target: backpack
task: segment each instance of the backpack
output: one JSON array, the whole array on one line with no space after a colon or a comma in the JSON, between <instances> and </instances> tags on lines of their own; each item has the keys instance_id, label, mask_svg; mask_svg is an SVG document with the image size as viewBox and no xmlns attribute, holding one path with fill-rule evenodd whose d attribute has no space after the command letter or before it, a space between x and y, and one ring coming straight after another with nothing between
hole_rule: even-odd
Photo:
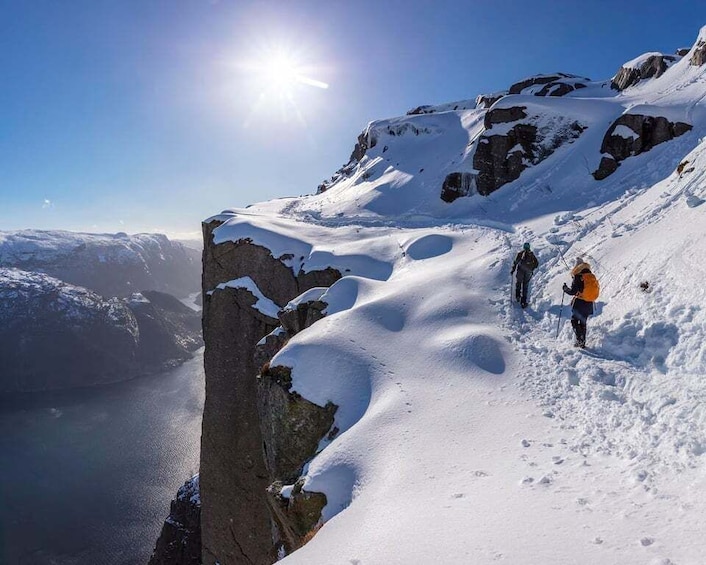
<instances>
[{"instance_id":1,"label":"backpack","mask_svg":"<svg viewBox=\"0 0 706 565\"><path fill-rule=\"evenodd\" d=\"M589 272L582 275L582 278L584 286L582 291L576 295L576 297L588 302L595 302L599 296L600 289L598 281L594 274Z\"/></svg>"},{"instance_id":2,"label":"backpack","mask_svg":"<svg viewBox=\"0 0 706 565\"><path fill-rule=\"evenodd\" d=\"M532 251L529 250L521 252L522 256L520 262L526 269L531 271L535 270L538 266L538 261Z\"/></svg>"}]
</instances>

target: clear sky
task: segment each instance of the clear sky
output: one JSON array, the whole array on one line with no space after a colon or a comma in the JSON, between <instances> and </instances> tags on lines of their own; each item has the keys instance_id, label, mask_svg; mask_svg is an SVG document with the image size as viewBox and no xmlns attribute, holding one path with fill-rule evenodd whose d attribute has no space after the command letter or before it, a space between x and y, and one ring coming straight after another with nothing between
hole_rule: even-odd
<instances>
[{"instance_id":1,"label":"clear sky","mask_svg":"<svg viewBox=\"0 0 706 565\"><path fill-rule=\"evenodd\" d=\"M512 83L532 74L562 71L598 79L611 78L621 64L646 51L674 52L675 48L691 46L701 26L706 24L706 1L483 0L289 0L269 1L223 0L0 0L0 230L31 228L111 232L163 231L177 236L199 231L201 220L223 209L281 196L313 193L319 183L347 161L358 134L370 120L400 115L417 105L473 98L478 94L505 89Z\"/></svg>"}]
</instances>

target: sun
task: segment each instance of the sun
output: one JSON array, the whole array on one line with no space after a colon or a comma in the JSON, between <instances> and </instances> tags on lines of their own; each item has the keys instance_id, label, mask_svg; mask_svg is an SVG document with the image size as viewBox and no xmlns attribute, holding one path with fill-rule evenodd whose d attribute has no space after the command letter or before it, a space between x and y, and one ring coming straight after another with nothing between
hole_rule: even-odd
<instances>
[{"instance_id":1,"label":"sun","mask_svg":"<svg viewBox=\"0 0 706 565\"><path fill-rule=\"evenodd\" d=\"M297 121L304 126L308 126L306 116L316 115L315 106L323 99L312 95L312 91L329 89L329 84L315 77L331 67L323 67L315 62L319 57L306 45L286 45L282 41L256 47L237 64L241 80L240 84L245 87L240 93L252 102L244 126L248 128L256 117L268 119L277 118L281 123Z\"/></svg>"},{"instance_id":2,"label":"sun","mask_svg":"<svg viewBox=\"0 0 706 565\"><path fill-rule=\"evenodd\" d=\"M265 83L265 87L281 93L290 93L298 85L305 85L323 89L327 89L329 86L326 82L319 81L307 76L308 69L297 60L295 56L281 50L275 50L265 54L255 65L255 69L261 76Z\"/></svg>"}]
</instances>

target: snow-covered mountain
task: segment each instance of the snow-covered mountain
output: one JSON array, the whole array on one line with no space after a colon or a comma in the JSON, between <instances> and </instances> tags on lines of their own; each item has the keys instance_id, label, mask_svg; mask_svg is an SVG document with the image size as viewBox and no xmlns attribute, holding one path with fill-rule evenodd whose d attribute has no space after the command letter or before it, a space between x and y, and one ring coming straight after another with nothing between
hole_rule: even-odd
<instances>
[{"instance_id":1,"label":"snow-covered mountain","mask_svg":"<svg viewBox=\"0 0 706 565\"><path fill-rule=\"evenodd\" d=\"M469 101L416 108L406 116L372 122L361 135L349 162L311 196L279 200L221 213L205 221L204 320L207 389L199 487L204 564L261 563L278 559L291 564L561 563L694 564L703 562L706 472L706 318L704 281L706 265L706 26L690 50L668 58L652 53L625 64L639 76L596 82L565 74L535 76L503 92ZM588 350L573 349L569 307L561 290L577 257L589 262L602 287L595 314L588 322ZM511 303L511 260L527 240L540 260L526 311Z\"/></svg>"},{"instance_id":2,"label":"snow-covered mountain","mask_svg":"<svg viewBox=\"0 0 706 565\"><path fill-rule=\"evenodd\" d=\"M92 234L62 231L22 230L11 232L0 232L0 267L12 267L24 270L41 272L73 284L86 287L107 297L115 296L124 297L141 290L156 290L182 297L198 290L200 265L200 252L172 241L162 234Z\"/></svg>"}]
</instances>

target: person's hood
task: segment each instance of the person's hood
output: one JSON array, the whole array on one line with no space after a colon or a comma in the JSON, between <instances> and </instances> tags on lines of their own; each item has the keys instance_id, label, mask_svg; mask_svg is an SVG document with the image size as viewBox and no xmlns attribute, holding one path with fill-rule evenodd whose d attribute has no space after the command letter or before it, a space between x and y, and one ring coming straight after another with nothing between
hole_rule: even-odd
<instances>
[{"instance_id":1,"label":"person's hood","mask_svg":"<svg viewBox=\"0 0 706 565\"><path fill-rule=\"evenodd\" d=\"M590 267L587 263L583 262L575 266L571 271L571 275L574 276L581 273L582 271L586 270L590 271Z\"/></svg>"}]
</instances>

